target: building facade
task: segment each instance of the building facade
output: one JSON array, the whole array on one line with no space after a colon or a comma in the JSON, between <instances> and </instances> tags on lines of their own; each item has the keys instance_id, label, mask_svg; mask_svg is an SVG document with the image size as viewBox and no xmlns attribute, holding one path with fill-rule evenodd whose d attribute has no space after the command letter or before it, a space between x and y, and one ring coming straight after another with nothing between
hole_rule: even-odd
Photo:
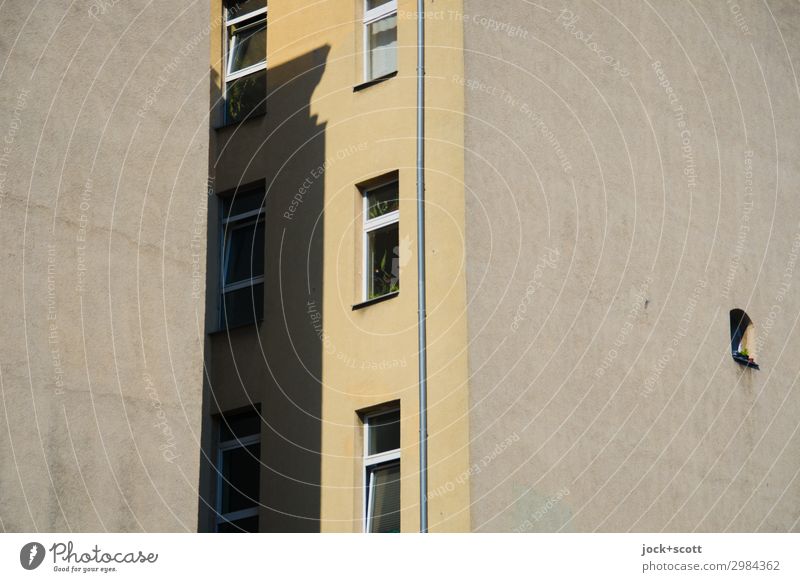
<instances>
[{"instance_id":1,"label":"building facade","mask_svg":"<svg viewBox=\"0 0 800 582\"><path fill-rule=\"evenodd\" d=\"M3 32L2 90L10 109L0 211L8 271L0 427L0 516L4 529L313 532L411 532L419 530L416 154L416 0L214 0L171 7L168 15L144 3L86 2L79 9L56 6L4 17L21 36ZM624 3L426 0L426 220L429 477L429 526L433 532L680 531L798 531L800 520L798 433L796 260L800 251L800 220L794 194L799 175L796 62L800 53L800 14L792 3Z\"/></svg>"},{"instance_id":2,"label":"building facade","mask_svg":"<svg viewBox=\"0 0 800 582\"><path fill-rule=\"evenodd\" d=\"M218 203L209 214L209 225L218 225L220 236L210 238L208 272L209 314L206 451L206 507L243 488L219 476L225 473L225 445L218 447L227 416L260 409L260 471L255 453L246 457L260 477L259 496L249 495L251 512L258 506L260 531L363 531L370 495L389 495L399 510L383 511L378 529L413 531L419 527L417 388L415 162L416 31L412 2L267 3L252 1L245 3L212 3L212 20L220 30L212 36L212 105L211 172ZM462 22L451 20L430 30L432 50L428 53L431 98L429 191L431 236L429 303L431 423L431 485L444 488L468 470L468 435L465 285L461 243L464 223L462 90L446 77L461 68ZM229 322L235 308L225 306L226 265L236 229L227 228L224 205L254 188L260 190L264 208L263 315L260 311L260 259L243 250L252 292L245 290L246 316L235 324ZM438 530L469 530L469 484L464 478L456 491L431 501L431 522ZM236 50L245 43L265 47L266 81L258 79L260 65ZM366 438L370 421L395 435L371 454ZM223 504L206 513L205 529L212 530L231 507ZM240 97L235 82L249 77L261 97ZM250 103L253 112L244 121L229 118L238 101ZM244 77L237 77L239 62L246 65Z\"/></svg>"}]
</instances>

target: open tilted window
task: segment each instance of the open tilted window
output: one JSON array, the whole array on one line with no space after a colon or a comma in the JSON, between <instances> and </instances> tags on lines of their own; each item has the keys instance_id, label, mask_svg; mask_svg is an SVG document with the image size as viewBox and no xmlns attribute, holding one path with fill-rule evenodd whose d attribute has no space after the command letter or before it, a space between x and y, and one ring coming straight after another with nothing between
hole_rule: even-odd
<instances>
[{"instance_id":1,"label":"open tilted window","mask_svg":"<svg viewBox=\"0 0 800 582\"><path fill-rule=\"evenodd\" d=\"M368 533L397 533L401 531L400 515L401 511L400 500L400 409L389 409L364 416L364 531Z\"/></svg>"},{"instance_id":2,"label":"open tilted window","mask_svg":"<svg viewBox=\"0 0 800 582\"><path fill-rule=\"evenodd\" d=\"M265 113L266 89L266 44L267 4L266 0L227 0L224 6L225 34L225 123L237 123L252 116Z\"/></svg>"}]
</instances>

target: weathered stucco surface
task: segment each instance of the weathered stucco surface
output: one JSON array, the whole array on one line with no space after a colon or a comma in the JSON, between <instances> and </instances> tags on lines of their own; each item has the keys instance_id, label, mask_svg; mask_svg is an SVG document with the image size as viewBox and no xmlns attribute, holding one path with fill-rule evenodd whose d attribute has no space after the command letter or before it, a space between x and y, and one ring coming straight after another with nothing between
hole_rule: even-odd
<instances>
[{"instance_id":1,"label":"weathered stucco surface","mask_svg":"<svg viewBox=\"0 0 800 582\"><path fill-rule=\"evenodd\" d=\"M500 1L465 1L465 75L452 81L466 86L467 279L469 308L471 461L481 469L472 475L472 529L480 531L626 531L630 530L797 531L800 516L798 426L800 395L795 387L798 347L800 215L796 192L800 174L797 64L800 53L800 13L795 2L735 3ZM759 372L735 364L730 355L729 310L744 308L757 326Z\"/></svg>"},{"instance_id":2,"label":"weathered stucco surface","mask_svg":"<svg viewBox=\"0 0 800 582\"><path fill-rule=\"evenodd\" d=\"M205 272L208 79L208 11L202 3L81 1L11 2L0 7L0 140L0 234L3 301L0 310L0 528L9 531L196 531Z\"/></svg>"}]
</instances>

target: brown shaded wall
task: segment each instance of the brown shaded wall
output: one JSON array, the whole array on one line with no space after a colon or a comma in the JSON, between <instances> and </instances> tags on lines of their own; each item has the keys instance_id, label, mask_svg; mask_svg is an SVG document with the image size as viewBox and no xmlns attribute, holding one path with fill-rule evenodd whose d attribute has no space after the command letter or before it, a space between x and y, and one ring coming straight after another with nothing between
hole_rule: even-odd
<instances>
[{"instance_id":1,"label":"brown shaded wall","mask_svg":"<svg viewBox=\"0 0 800 582\"><path fill-rule=\"evenodd\" d=\"M260 531L294 532L319 531L320 484L321 344L309 317L309 300L318 314L322 317L322 238L324 234L322 185L312 179L302 196L302 212L296 212L292 220L281 220L308 175L324 163L325 125L310 110L311 97L325 71L329 47L319 42L309 51L297 51L287 58L273 57L273 30L280 25L280 6L270 2L266 114L235 125L221 124L221 45L223 30L220 24L221 4L213 1L211 21L215 24L211 50L212 116L210 171L216 193L222 194L251 183L264 183L266 231L264 321L227 330L219 327L219 199L214 198L209 213L207 377L204 408L204 443L201 485L200 531L213 531L216 470L212 465L217 414L260 404L262 421L261 436Z\"/></svg>"}]
</instances>

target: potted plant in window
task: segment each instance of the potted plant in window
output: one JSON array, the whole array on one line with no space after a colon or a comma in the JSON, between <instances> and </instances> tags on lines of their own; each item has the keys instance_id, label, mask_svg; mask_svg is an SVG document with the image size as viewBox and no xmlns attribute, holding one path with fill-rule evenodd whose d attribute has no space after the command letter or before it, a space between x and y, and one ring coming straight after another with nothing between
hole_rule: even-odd
<instances>
[{"instance_id":1,"label":"potted plant in window","mask_svg":"<svg viewBox=\"0 0 800 582\"><path fill-rule=\"evenodd\" d=\"M379 265L375 270L373 274L373 288L370 299L376 298L391 293L399 291L399 282L398 277L387 270L386 267L388 251L385 250Z\"/></svg>"},{"instance_id":2,"label":"potted plant in window","mask_svg":"<svg viewBox=\"0 0 800 582\"><path fill-rule=\"evenodd\" d=\"M733 354L734 360L742 364L752 368L759 369L759 365L755 361L753 356L751 355L746 347L742 347Z\"/></svg>"}]
</instances>

